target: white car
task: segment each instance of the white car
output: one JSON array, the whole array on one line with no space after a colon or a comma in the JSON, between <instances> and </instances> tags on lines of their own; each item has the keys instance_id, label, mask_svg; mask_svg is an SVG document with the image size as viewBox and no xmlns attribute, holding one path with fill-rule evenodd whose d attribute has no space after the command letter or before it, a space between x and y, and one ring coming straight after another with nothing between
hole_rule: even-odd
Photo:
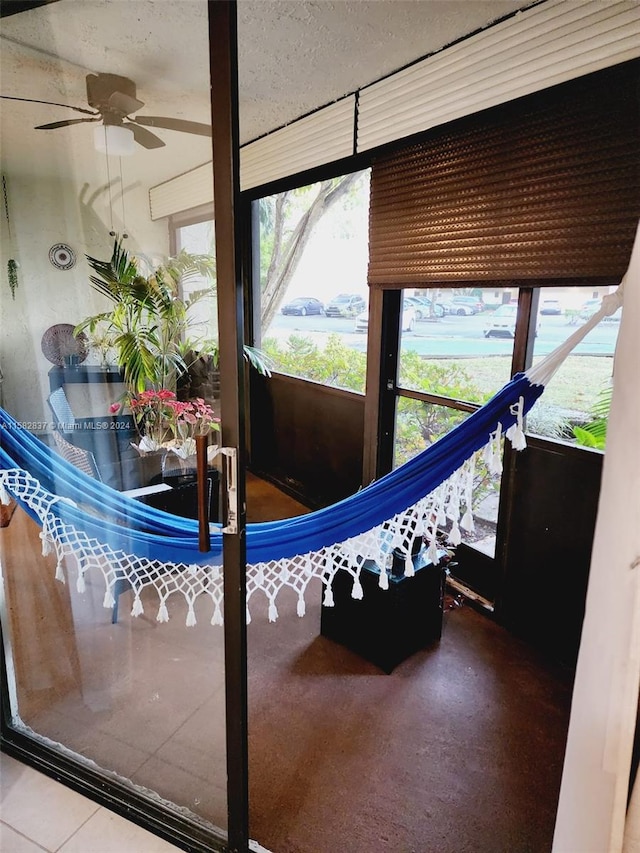
<instances>
[{"instance_id":1,"label":"white car","mask_svg":"<svg viewBox=\"0 0 640 853\"><path fill-rule=\"evenodd\" d=\"M516 321L518 310L518 305L514 304L503 304L496 309L491 315L487 317L487 324L484 330L484 336L488 338L493 336L500 337L508 337L513 338L515 334Z\"/></svg>"},{"instance_id":2,"label":"white car","mask_svg":"<svg viewBox=\"0 0 640 853\"><path fill-rule=\"evenodd\" d=\"M553 299L546 299L542 301L539 311L540 315L562 315L562 308L559 300Z\"/></svg>"},{"instance_id":3,"label":"white car","mask_svg":"<svg viewBox=\"0 0 640 853\"><path fill-rule=\"evenodd\" d=\"M449 301L442 303L446 314L461 316L468 316L477 314L485 310L485 306L481 299L471 296L453 296Z\"/></svg>"},{"instance_id":4,"label":"white car","mask_svg":"<svg viewBox=\"0 0 640 853\"><path fill-rule=\"evenodd\" d=\"M414 307L410 306L405 306L402 313L402 331L413 332L415 327L416 319L416 312ZM356 332L368 332L368 310L360 314L356 317L355 328Z\"/></svg>"}]
</instances>

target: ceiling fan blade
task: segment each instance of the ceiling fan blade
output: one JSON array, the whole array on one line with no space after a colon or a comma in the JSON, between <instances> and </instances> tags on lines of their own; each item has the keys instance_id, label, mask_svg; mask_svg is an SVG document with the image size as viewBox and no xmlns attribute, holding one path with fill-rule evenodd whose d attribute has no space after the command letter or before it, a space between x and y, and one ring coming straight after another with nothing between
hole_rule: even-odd
<instances>
[{"instance_id":1,"label":"ceiling fan blade","mask_svg":"<svg viewBox=\"0 0 640 853\"><path fill-rule=\"evenodd\" d=\"M211 137L212 133L211 126L207 124L165 117L145 116L137 116L131 120L142 125L178 131L188 133Z\"/></svg>"},{"instance_id":2,"label":"ceiling fan blade","mask_svg":"<svg viewBox=\"0 0 640 853\"><path fill-rule=\"evenodd\" d=\"M65 104L35 99L17 97L0 95L0 98L4 99L43 104L52 105L67 108L82 113L93 116L99 115L99 113L94 111Z\"/></svg>"},{"instance_id":3,"label":"ceiling fan blade","mask_svg":"<svg viewBox=\"0 0 640 853\"><path fill-rule=\"evenodd\" d=\"M69 120L63 120L35 127L34 129L54 129L87 122L95 122L100 120L99 116L92 118L85 118Z\"/></svg>"},{"instance_id":4,"label":"ceiling fan blade","mask_svg":"<svg viewBox=\"0 0 640 853\"><path fill-rule=\"evenodd\" d=\"M144 106L144 102L141 101L122 92L116 91L111 94L108 99L108 103L109 107L125 116L127 116L135 112Z\"/></svg>"},{"instance_id":5,"label":"ceiling fan blade","mask_svg":"<svg viewBox=\"0 0 640 853\"><path fill-rule=\"evenodd\" d=\"M164 147L166 143L157 136L144 128L132 122L123 123L123 127L129 128L133 133L135 141L147 149L152 149Z\"/></svg>"}]
</instances>

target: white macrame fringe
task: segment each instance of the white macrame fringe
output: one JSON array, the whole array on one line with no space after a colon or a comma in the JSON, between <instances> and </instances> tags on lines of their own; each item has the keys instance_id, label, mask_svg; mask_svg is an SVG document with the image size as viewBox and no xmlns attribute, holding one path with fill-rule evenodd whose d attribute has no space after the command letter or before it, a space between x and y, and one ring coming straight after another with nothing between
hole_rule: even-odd
<instances>
[{"instance_id":1,"label":"white macrame fringe","mask_svg":"<svg viewBox=\"0 0 640 853\"><path fill-rule=\"evenodd\" d=\"M214 626L223 624L223 620L222 613L220 606L216 604L211 622ZM247 608L247 625L250 621L250 616Z\"/></svg>"},{"instance_id":2,"label":"white macrame fringe","mask_svg":"<svg viewBox=\"0 0 640 853\"><path fill-rule=\"evenodd\" d=\"M514 449L519 451L525 449L527 445L523 427L523 418L524 398L521 396L516 404L510 407L510 413L516 417L516 421L512 426L507 429L505 435Z\"/></svg>"},{"instance_id":3,"label":"white macrame fringe","mask_svg":"<svg viewBox=\"0 0 640 853\"><path fill-rule=\"evenodd\" d=\"M314 578L322 579L324 587L323 605L334 607L332 584L337 571L347 570L353 578L351 596L358 601L364 595L359 575L368 561L379 567L379 588L388 589L393 553L402 555L405 576L410 577L415 571L411 552L414 539L420 536L427 545L426 557L435 564L442 554L441 527L450 522L449 542L453 547L461 542L461 530L473 531L472 501L475 457L471 457L450 478L412 506L369 531L319 550L285 559L258 562L247 566L247 624L251 622L250 599L260 591L269 601L268 620L274 623L278 617L277 598L284 588L290 587L297 595L297 614L305 616L305 589ZM154 587L160 598L156 620L161 623L169 620L167 600L175 592L184 596L188 604L186 626L196 625L196 601L206 595L212 602L211 625L223 625L223 581L220 564L175 564L118 552L59 519L52 509L53 504L63 499L49 493L28 473L20 469L0 470L0 494L11 494L34 511L42 526L41 536L43 555L56 554L56 578L64 582L63 564L66 558L74 558L77 568L76 586L80 594L86 590L85 573L96 571L102 573L106 589L103 602L106 608L114 607L118 581L123 590L132 587L134 596L131 613L134 618L143 614L142 594L147 588ZM501 452L502 425L498 424L484 452L489 468L498 470ZM523 400L519 400L512 412L518 421L506 434L517 444L521 444Z\"/></svg>"}]
</instances>

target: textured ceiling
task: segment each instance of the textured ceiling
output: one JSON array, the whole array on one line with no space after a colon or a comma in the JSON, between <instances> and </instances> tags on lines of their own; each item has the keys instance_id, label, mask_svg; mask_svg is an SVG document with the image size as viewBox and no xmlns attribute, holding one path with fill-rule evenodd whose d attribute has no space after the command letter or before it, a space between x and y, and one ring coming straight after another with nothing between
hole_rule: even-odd
<instances>
[{"instance_id":1,"label":"textured ceiling","mask_svg":"<svg viewBox=\"0 0 640 853\"><path fill-rule=\"evenodd\" d=\"M534 0L238 0L240 134L243 144L364 86L460 38L531 4ZM85 76L88 72L112 72L135 80L139 99L146 102L139 115L160 115L209 122L209 77L206 3L202 0L61 0L55 3L1 19L0 93L86 107ZM3 171L13 171L62 170L73 151L76 168L87 146L91 147L91 124L44 131L33 131L35 125L79 116L64 107L1 101ZM157 131L168 147L154 151L136 150L141 180L161 180L210 159L210 140L168 131Z\"/></svg>"}]
</instances>

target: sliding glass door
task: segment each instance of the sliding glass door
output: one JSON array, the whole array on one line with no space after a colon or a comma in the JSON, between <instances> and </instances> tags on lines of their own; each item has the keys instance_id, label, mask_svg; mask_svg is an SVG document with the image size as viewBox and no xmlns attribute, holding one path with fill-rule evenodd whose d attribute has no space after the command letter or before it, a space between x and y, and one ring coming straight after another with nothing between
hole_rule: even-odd
<instances>
[{"instance_id":1,"label":"sliding glass door","mask_svg":"<svg viewBox=\"0 0 640 853\"><path fill-rule=\"evenodd\" d=\"M227 827L227 780L224 635L221 620L221 554L187 559L167 549L153 530L165 526L197 542L196 487L189 470L179 488L163 476L167 454L188 438L173 402L185 342L206 322L209 336L216 333L213 298L200 300L198 317L184 309L193 291L182 290L167 261L172 253L166 219L152 219L148 189L211 158L211 138L190 132L184 121L211 124L207 2L173 4L148 4L55 3L3 18L2 92L16 97L2 102L3 187L2 266L12 274L3 283L1 340L3 491L18 498L1 508L0 549L2 580L2 628L7 665L2 747L107 800L112 807L170 837L192 836L195 849L222 849ZM194 246L187 240L183 246L192 254L213 256L213 246ZM154 398L143 411L137 401L144 388ZM211 292L212 281L204 272L197 287ZM167 117L151 128L144 115ZM197 595L196 575L211 594ZM152 432L155 414L165 435ZM186 568L193 562L208 563L209 569ZM137 291L126 290L134 272ZM167 287L163 302L156 285Z\"/></svg>"}]
</instances>

